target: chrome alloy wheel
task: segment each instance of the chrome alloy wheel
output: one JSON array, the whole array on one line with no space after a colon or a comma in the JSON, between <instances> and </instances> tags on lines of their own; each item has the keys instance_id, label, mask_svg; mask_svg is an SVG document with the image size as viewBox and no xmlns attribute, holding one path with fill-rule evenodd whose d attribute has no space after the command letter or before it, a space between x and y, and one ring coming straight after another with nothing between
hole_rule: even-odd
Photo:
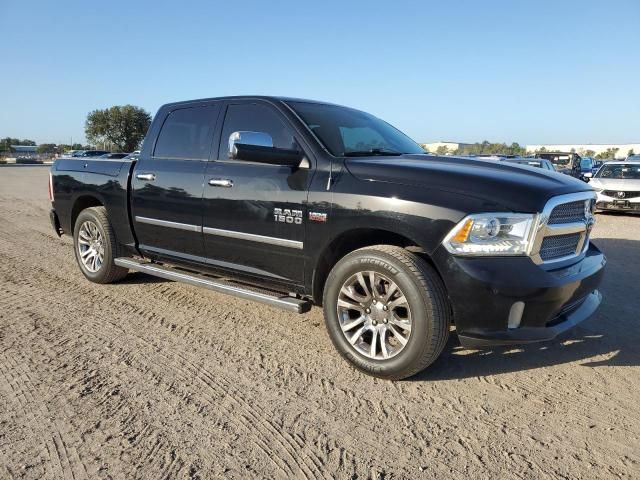
<instances>
[{"instance_id":1,"label":"chrome alloy wheel","mask_svg":"<svg viewBox=\"0 0 640 480\"><path fill-rule=\"evenodd\" d=\"M404 294L396 284L384 275L373 271L364 271L356 274L347 279L341 288L337 304L337 311L341 329L348 342L361 354L371 359L382 360L391 358L398 354L406 345L411 334L412 320L408 302Z\"/></svg>"},{"instance_id":2,"label":"chrome alloy wheel","mask_svg":"<svg viewBox=\"0 0 640 480\"><path fill-rule=\"evenodd\" d=\"M83 265L89 272L94 273L100 269L104 260L104 244L103 237L99 229L95 223L90 221L84 221L81 226L78 233L78 249L79 257Z\"/></svg>"}]
</instances>

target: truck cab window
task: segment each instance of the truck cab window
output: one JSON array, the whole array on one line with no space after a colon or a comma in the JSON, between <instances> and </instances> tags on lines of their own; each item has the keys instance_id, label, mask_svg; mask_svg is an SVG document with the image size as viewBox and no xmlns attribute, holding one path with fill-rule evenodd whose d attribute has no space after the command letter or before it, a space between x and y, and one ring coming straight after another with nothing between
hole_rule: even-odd
<instances>
[{"instance_id":1,"label":"truck cab window","mask_svg":"<svg viewBox=\"0 0 640 480\"><path fill-rule=\"evenodd\" d=\"M209 156L214 120L212 116L214 110L210 107L194 107L175 110L168 115L159 134L154 153L154 157L206 160Z\"/></svg>"},{"instance_id":2,"label":"truck cab window","mask_svg":"<svg viewBox=\"0 0 640 480\"><path fill-rule=\"evenodd\" d=\"M266 133L272 137L273 141L273 146L277 148L289 149L296 148L297 144L291 131L271 108L264 105L254 104L237 104L228 106L225 118L220 144L219 156L221 160L229 159L229 150L228 145L229 137L233 132L240 131L249 131Z\"/></svg>"}]
</instances>

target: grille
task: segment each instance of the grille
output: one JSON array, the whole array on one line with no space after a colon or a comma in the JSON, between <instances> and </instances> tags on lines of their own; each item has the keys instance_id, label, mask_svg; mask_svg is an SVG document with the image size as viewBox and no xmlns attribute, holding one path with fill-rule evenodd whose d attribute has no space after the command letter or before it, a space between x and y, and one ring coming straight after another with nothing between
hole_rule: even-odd
<instances>
[{"instance_id":1,"label":"grille","mask_svg":"<svg viewBox=\"0 0 640 480\"><path fill-rule=\"evenodd\" d=\"M550 225L583 221L585 216L585 199L577 201L566 203L557 206L553 209L548 222Z\"/></svg>"},{"instance_id":2,"label":"grille","mask_svg":"<svg viewBox=\"0 0 640 480\"><path fill-rule=\"evenodd\" d=\"M540 250L540 256L543 261L551 260L575 254L582 235L582 233L573 233L569 234L552 236L545 237L542 242ZM580 203L584 206L584 202Z\"/></svg>"},{"instance_id":3,"label":"grille","mask_svg":"<svg viewBox=\"0 0 640 480\"><path fill-rule=\"evenodd\" d=\"M633 198L640 197L640 191L624 191L625 196L620 198L628 199ZM605 190L601 193L609 197L618 198L618 190Z\"/></svg>"}]
</instances>

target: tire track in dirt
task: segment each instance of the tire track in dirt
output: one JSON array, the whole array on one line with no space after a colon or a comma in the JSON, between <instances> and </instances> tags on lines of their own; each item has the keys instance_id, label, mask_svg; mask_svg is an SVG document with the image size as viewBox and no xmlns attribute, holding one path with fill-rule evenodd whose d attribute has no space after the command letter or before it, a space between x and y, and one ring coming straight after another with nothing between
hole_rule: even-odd
<instances>
[{"instance_id":1,"label":"tire track in dirt","mask_svg":"<svg viewBox=\"0 0 640 480\"><path fill-rule=\"evenodd\" d=\"M52 470L45 470L48 478L65 478L77 479L88 478L86 470L75 448L64 439L69 436L68 432L63 434L57 420L51 420L53 417L46 404L39 400L40 394L30 378L30 373L23 362L17 362L16 359L4 353L0 353L0 373L14 393L16 399L20 401L22 411L31 428L40 432L45 442L49 458L49 462L52 466ZM74 438L74 443L79 443L79 440Z\"/></svg>"},{"instance_id":2,"label":"tire track in dirt","mask_svg":"<svg viewBox=\"0 0 640 480\"><path fill-rule=\"evenodd\" d=\"M234 406L240 408L244 414L231 419L235 421L240 421L249 437L259 437L253 440L257 448L264 452L265 458L272 459L285 475L291 475L298 476L302 473L306 477L316 478L321 475L316 464L312 462L304 463L305 455L301 456L303 462L299 461L290 441L278 431L269 423L253 413L251 408L242 400L229 395L232 386L227 383L227 390L211 379L208 381L201 376L196 365L189 364L189 369L178 364L172 363L170 358L159 353L144 357L145 363L150 361L166 370L174 369L186 384L194 377L199 379L202 384L214 392L215 396L208 396L210 406L215 407L219 405L218 399L226 397L234 401ZM99 343L103 343L114 337L108 336L97 337L94 332L114 327L108 324L101 324L92 322L92 317L84 317L85 322L75 330L78 335L81 331L84 336L91 336ZM278 443L285 454L274 456L269 444ZM25 288L34 287L30 281L18 282L21 292L26 293ZM53 298L49 298L54 307L65 307ZM128 360L131 361L138 355L130 353ZM117 330L114 336L122 333L121 329ZM235 389L234 393L239 396L243 395ZM281 457L285 457L287 461L280 461ZM148 343L139 337L142 343ZM291 466L297 464L297 469ZM232 410L225 413L230 415ZM132 345L135 349L138 345Z\"/></svg>"},{"instance_id":3,"label":"tire track in dirt","mask_svg":"<svg viewBox=\"0 0 640 480\"><path fill-rule=\"evenodd\" d=\"M227 391L233 388L231 382L227 381L222 385L216 384L216 378L222 378L219 374L214 376L210 371L204 374L194 364L190 364L190 370L187 371L188 374L199 376L201 381L210 388L216 387L221 392ZM284 456L288 456L292 462L296 462L295 458L300 454L298 452L300 444L295 441L291 435L283 436L283 440L277 440L285 451L289 452ZM319 472L323 465L321 460L316 458L307 462L306 467L300 466L302 470L308 476L319 475ZM253 414L250 407L244 407L244 412L249 420L247 428L251 428L253 423L260 423L260 419ZM54 280L57 289L70 290L76 286L71 285L65 286L66 278L58 278ZM274 435L279 434L278 429L271 424L262 422L262 425L269 431L271 436L267 435L268 440L272 440ZM35 288L32 281L28 279L16 279L22 288L28 287ZM374 444L370 444L372 459L377 451L378 445ZM105 325L95 324L91 326L91 330L98 330ZM49 278L51 274L43 272L44 278ZM237 393L234 397L242 398L243 394ZM74 309L77 307L68 305L64 308L70 308ZM347 436L351 436L342 430L341 434ZM53 297L49 297L49 302L53 301ZM13 263L18 259L14 258ZM43 288L40 283L39 288ZM237 405L242 406L242 402ZM167 367L171 368L170 363ZM33 267L37 270L39 267ZM83 298L86 292L83 292Z\"/></svg>"}]
</instances>

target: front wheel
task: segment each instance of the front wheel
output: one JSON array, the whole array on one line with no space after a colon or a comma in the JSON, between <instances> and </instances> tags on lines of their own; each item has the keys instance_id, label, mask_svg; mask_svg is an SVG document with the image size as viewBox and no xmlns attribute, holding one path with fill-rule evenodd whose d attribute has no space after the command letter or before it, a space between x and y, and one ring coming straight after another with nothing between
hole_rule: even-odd
<instances>
[{"instance_id":1,"label":"front wheel","mask_svg":"<svg viewBox=\"0 0 640 480\"><path fill-rule=\"evenodd\" d=\"M323 306L328 332L339 353L357 368L377 377L392 379L402 379L413 375L427 367L439 356L447 341L451 319L450 310L442 281L433 268L418 256L400 247L382 245L355 250L337 263L328 276L324 291Z\"/></svg>"},{"instance_id":2,"label":"front wheel","mask_svg":"<svg viewBox=\"0 0 640 480\"><path fill-rule=\"evenodd\" d=\"M118 248L115 236L104 207L94 207L83 210L78 216L74 228L74 251L77 262L82 272L89 281L103 284L118 281L127 275L128 269L117 266L114 262Z\"/></svg>"}]
</instances>

